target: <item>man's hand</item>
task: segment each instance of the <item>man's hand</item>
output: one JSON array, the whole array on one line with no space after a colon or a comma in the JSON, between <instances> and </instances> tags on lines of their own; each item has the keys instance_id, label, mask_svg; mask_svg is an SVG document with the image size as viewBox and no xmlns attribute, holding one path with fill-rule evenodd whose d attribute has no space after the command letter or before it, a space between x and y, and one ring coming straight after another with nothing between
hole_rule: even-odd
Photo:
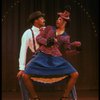
<instances>
[{"instance_id":1,"label":"man's hand","mask_svg":"<svg viewBox=\"0 0 100 100\"><path fill-rule=\"evenodd\" d=\"M17 75L18 80L21 76L23 76L24 72L23 70L20 70Z\"/></svg>"}]
</instances>

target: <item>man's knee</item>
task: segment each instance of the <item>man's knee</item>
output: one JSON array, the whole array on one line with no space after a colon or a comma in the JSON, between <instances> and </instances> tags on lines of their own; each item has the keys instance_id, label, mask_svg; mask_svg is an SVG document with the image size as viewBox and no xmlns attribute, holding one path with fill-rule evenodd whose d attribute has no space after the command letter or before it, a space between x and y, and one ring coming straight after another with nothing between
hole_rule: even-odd
<instances>
[{"instance_id":1,"label":"man's knee","mask_svg":"<svg viewBox=\"0 0 100 100\"><path fill-rule=\"evenodd\" d=\"M72 73L71 76L70 74L71 78L73 78L77 79L79 75L79 73L77 72Z\"/></svg>"}]
</instances>

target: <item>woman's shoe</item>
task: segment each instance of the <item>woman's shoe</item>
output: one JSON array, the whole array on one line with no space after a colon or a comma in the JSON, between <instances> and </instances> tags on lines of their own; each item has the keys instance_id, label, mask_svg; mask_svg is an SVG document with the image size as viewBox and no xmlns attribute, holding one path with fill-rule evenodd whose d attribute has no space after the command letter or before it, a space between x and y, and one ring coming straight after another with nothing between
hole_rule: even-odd
<instances>
[{"instance_id":1,"label":"woman's shoe","mask_svg":"<svg viewBox=\"0 0 100 100\"><path fill-rule=\"evenodd\" d=\"M41 99L37 97L32 100L39 100Z\"/></svg>"},{"instance_id":2,"label":"woman's shoe","mask_svg":"<svg viewBox=\"0 0 100 100\"><path fill-rule=\"evenodd\" d=\"M64 100L69 100L69 97L61 97L60 100L66 99Z\"/></svg>"},{"instance_id":3,"label":"woman's shoe","mask_svg":"<svg viewBox=\"0 0 100 100\"><path fill-rule=\"evenodd\" d=\"M32 99L28 99L31 100L40 100L40 98L38 97L36 97Z\"/></svg>"}]
</instances>

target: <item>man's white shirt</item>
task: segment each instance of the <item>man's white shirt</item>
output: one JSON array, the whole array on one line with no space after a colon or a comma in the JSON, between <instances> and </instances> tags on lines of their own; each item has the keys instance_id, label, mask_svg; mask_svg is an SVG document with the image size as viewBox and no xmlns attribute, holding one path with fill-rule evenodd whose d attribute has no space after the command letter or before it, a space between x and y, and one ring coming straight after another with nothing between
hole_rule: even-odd
<instances>
[{"instance_id":1,"label":"man's white shirt","mask_svg":"<svg viewBox=\"0 0 100 100\"><path fill-rule=\"evenodd\" d=\"M32 46L34 46L33 42L33 38L32 33L30 29L29 29L25 31L22 36L21 41L21 45L19 57L19 70L24 70L25 68L26 62L27 52L28 46L29 48L33 53L34 51L34 47ZM34 32L34 36L36 48L37 50L39 47L38 43L36 41L36 36L40 33L39 28L38 28L34 26L32 26L33 34Z\"/></svg>"}]
</instances>

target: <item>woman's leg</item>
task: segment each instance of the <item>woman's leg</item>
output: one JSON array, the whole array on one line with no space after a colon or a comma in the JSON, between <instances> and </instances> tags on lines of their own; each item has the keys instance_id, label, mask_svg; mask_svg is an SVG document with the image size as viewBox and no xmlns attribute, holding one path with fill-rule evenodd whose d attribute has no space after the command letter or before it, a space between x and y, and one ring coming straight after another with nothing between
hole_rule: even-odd
<instances>
[{"instance_id":1,"label":"woman's leg","mask_svg":"<svg viewBox=\"0 0 100 100\"><path fill-rule=\"evenodd\" d=\"M24 73L23 77L24 83L26 87L29 92L30 95L32 99L36 97L37 97L37 95L35 91L34 86L32 83L31 78L30 80L30 75Z\"/></svg>"},{"instance_id":2,"label":"woman's leg","mask_svg":"<svg viewBox=\"0 0 100 100\"><path fill-rule=\"evenodd\" d=\"M77 79L79 75L78 72L73 72L75 73L70 74L70 77L68 81L67 86L65 89L65 91L63 97L69 97L69 95L72 89L75 85Z\"/></svg>"}]
</instances>

